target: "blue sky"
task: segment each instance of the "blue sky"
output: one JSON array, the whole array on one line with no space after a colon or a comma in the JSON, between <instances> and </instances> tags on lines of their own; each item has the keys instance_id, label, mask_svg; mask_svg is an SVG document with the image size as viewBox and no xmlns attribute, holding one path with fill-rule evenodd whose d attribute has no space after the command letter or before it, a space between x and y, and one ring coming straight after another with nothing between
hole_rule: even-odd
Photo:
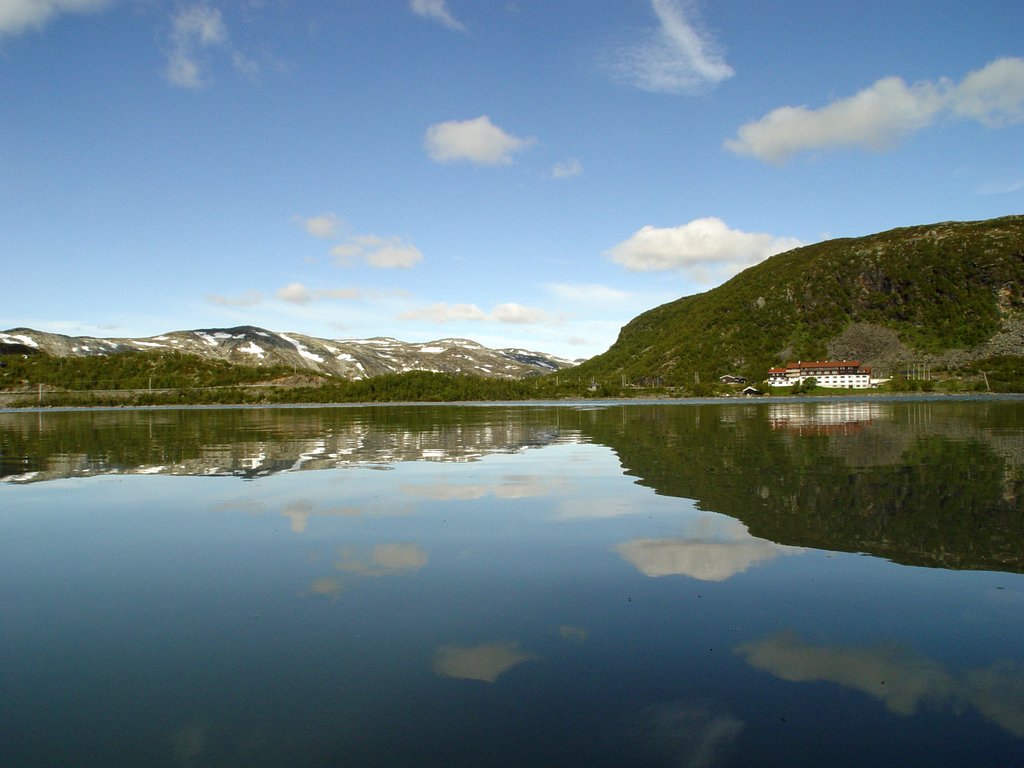
<instances>
[{"instance_id":1,"label":"blue sky","mask_svg":"<svg viewBox=\"0 0 1024 768\"><path fill-rule=\"evenodd\" d=\"M981 219L1024 211L1024 4L1005 0L830 3L716 0L244 0L194 3L157 0L0 0L0 270L4 283L0 328L27 326L71 335L146 336L174 330L247 324L338 339L387 335L414 342L454 336L580 358L603 352L628 320L653 306L714 287L748 265L796 245L936 221Z\"/></svg>"}]
</instances>

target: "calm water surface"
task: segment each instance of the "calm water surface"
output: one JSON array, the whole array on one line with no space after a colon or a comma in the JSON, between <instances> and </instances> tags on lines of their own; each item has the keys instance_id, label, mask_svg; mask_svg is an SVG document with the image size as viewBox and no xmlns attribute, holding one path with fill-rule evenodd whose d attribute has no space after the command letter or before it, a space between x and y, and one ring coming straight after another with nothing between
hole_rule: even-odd
<instances>
[{"instance_id":1,"label":"calm water surface","mask_svg":"<svg viewBox=\"0 0 1024 768\"><path fill-rule=\"evenodd\" d=\"M0 766L708 766L1023 765L1024 745L1024 404L1013 402L872 402L786 404L428 407L0 413Z\"/></svg>"}]
</instances>

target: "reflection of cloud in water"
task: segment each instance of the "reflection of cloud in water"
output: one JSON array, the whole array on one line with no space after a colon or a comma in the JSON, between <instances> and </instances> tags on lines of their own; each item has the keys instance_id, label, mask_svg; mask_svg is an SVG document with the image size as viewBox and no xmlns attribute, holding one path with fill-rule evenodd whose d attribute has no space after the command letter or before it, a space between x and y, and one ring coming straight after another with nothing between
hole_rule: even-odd
<instances>
[{"instance_id":1,"label":"reflection of cloud in water","mask_svg":"<svg viewBox=\"0 0 1024 768\"><path fill-rule=\"evenodd\" d=\"M964 676L963 697L980 711L982 715L1017 737L1024 738L1024 664L1003 661L997 663L987 669L970 671Z\"/></svg>"},{"instance_id":2,"label":"reflection of cloud in water","mask_svg":"<svg viewBox=\"0 0 1024 768\"><path fill-rule=\"evenodd\" d=\"M219 511L239 511L254 515L258 515L265 511L265 504L259 501L244 499L237 499L233 500L226 500L217 504L214 508Z\"/></svg>"},{"instance_id":3,"label":"reflection of cloud in water","mask_svg":"<svg viewBox=\"0 0 1024 768\"><path fill-rule=\"evenodd\" d=\"M643 765L668 766L683 768L706 768L720 762L733 745L744 725L720 705L712 701L696 700L659 703L644 707L634 717L631 726L631 736L636 748L636 762Z\"/></svg>"},{"instance_id":4,"label":"reflection of cloud in water","mask_svg":"<svg viewBox=\"0 0 1024 768\"><path fill-rule=\"evenodd\" d=\"M626 498L609 498L577 498L567 499L559 504L554 519L563 520L603 519L638 514L644 510L638 501Z\"/></svg>"},{"instance_id":5,"label":"reflection of cloud in water","mask_svg":"<svg viewBox=\"0 0 1024 768\"><path fill-rule=\"evenodd\" d=\"M399 544L395 543L375 546L372 552L371 561L374 565L389 571L416 570L426 565L428 561L428 553L419 546L414 544Z\"/></svg>"},{"instance_id":6,"label":"reflection of cloud in water","mask_svg":"<svg viewBox=\"0 0 1024 768\"><path fill-rule=\"evenodd\" d=\"M192 765L202 754L206 749L208 739L209 725L198 723L192 723L182 728L171 735L170 740L175 764L185 766Z\"/></svg>"},{"instance_id":7,"label":"reflection of cloud in water","mask_svg":"<svg viewBox=\"0 0 1024 768\"><path fill-rule=\"evenodd\" d=\"M392 543L373 546L368 559L355 550L347 549L341 551L341 558L335 567L343 571L368 576L382 576L417 570L425 566L428 561L428 552L418 545L409 543Z\"/></svg>"},{"instance_id":8,"label":"reflection of cloud in water","mask_svg":"<svg viewBox=\"0 0 1024 768\"><path fill-rule=\"evenodd\" d=\"M884 646L872 648L842 648L816 647L804 643L795 635L784 633L759 642L742 646L737 650L753 667L767 671L784 680L795 682L827 681L862 691L882 701L891 712L906 715L914 713L922 702L942 700L951 694L955 686L953 678L938 664L896 646Z\"/></svg>"},{"instance_id":9,"label":"reflection of cloud in water","mask_svg":"<svg viewBox=\"0 0 1024 768\"><path fill-rule=\"evenodd\" d=\"M329 509L317 509L312 501L306 500L299 500L286 505L281 514L290 520L290 531L297 533L302 533L306 530L309 517L350 517L362 514L362 510L352 507Z\"/></svg>"},{"instance_id":10,"label":"reflection of cloud in water","mask_svg":"<svg viewBox=\"0 0 1024 768\"><path fill-rule=\"evenodd\" d=\"M487 484L452 484L446 483L424 484L408 484L402 486L403 492L414 497L438 501L464 501L480 499L490 495L504 499L513 499L532 498L549 495L555 491L560 484L547 477L526 475L509 475L503 477L500 482Z\"/></svg>"},{"instance_id":11,"label":"reflection of cloud in water","mask_svg":"<svg viewBox=\"0 0 1024 768\"><path fill-rule=\"evenodd\" d=\"M345 589L345 586L341 579L331 576L317 578L310 586L308 593L330 598L332 600L337 600Z\"/></svg>"},{"instance_id":12,"label":"reflection of cloud in water","mask_svg":"<svg viewBox=\"0 0 1024 768\"><path fill-rule=\"evenodd\" d=\"M779 556L803 553L803 548L784 546L765 540L749 537L736 541L676 539L639 539L623 543L616 548L620 555L647 576L656 577L671 575L683 575L704 581L723 581L737 574L745 571L753 565L771 560Z\"/></svg>"},{"instance_id":13,"label":"reflection of cloud in water","mask_svg":"<svg viewBox=\"0 0 1024 768\"><path fill-rule=\"evenodd\" d=\"M586 628L575 626L564 625L559 627L559 636L564 640L582 643L588 639L589 634Z\"/></svg>"},{"instance_id":14,"label":"reflection of cloud in water","mask_svg":"<svg viewBox=\"0 0 1024 768\"><path fill-rule=\"evenodd\" d=\"M935 662L895 646L882 646L871 648L842 648L810 646L791 633L786 633L741 646L736 650L752 666L790 682L829 682L866 693L882 702L892 713L911 716L922 704L940 705L946 703L972 705L985 717L1015 736L1024 738L1024 664L1000 662L986 669L970 670L957 677Z\"/></svg>"},{"instance_id":15,"label":"reflection of cloud in water","mask_svg":"<svg viewBox=\"0 0 1024 768\"><path fill-rule=\"evenodd\" d=\"M320 577L313 581L308 590L309 594L326 597L334 601L360 578L392 576L415 571L425 566L429 559L428 552L418 545L409 543L391 543L374 546L368 554L355 548L341 549L339 561L335 563L334 568L347 574L344 578L334 575Z\"/></svg>"},{"instance_id":16,"label":"reflection of cloud in water","mask_svg":"<svg viewBox=\"0 0 1024 768\"><path fill-rule=\"evenodd\" d=\"M518 650L518 643L510 642L469 646L442 646L435 655L433 669L437 674L448 677L494 683L499 676L521 663L535 659L537 656Z\"/></svg>"}]
</instances>

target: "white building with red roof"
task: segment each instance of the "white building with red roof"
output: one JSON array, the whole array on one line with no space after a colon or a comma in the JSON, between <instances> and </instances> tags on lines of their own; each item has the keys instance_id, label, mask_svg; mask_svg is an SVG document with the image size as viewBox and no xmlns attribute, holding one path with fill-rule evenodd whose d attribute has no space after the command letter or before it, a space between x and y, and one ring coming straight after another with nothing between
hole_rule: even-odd
<instances>
[{"instance_id":1,"label":"white building with red roof","mask_svg":"<svg viewBox=\"0 0 1024 768\"><path fill-rule=\"evenodd\" d=\"M860 361L845 361L802 361L792 362L781 368L773 368L768 371L768 386L790 387L800 384L813 377L819 386L831 388L870 388L872 384L872 367L862 365Z\"/></svg>"}]
</instances>

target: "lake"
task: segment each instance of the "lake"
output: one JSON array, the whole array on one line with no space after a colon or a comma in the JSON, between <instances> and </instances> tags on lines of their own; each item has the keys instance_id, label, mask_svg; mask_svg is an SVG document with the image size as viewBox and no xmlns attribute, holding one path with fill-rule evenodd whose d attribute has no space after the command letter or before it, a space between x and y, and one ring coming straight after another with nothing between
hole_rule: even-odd
<instances>
[{"instance_id":1,"label":"lake","mask_svg":"<svg viewBox=\"0 0 1024 768\"><path fill-rule=\"evenodd\" d=\"M0 766L199 766L941 766L1024 765L1024 400L844 400L823 401L4 412L0 422Z\"/></svg>"}]
</instances>

